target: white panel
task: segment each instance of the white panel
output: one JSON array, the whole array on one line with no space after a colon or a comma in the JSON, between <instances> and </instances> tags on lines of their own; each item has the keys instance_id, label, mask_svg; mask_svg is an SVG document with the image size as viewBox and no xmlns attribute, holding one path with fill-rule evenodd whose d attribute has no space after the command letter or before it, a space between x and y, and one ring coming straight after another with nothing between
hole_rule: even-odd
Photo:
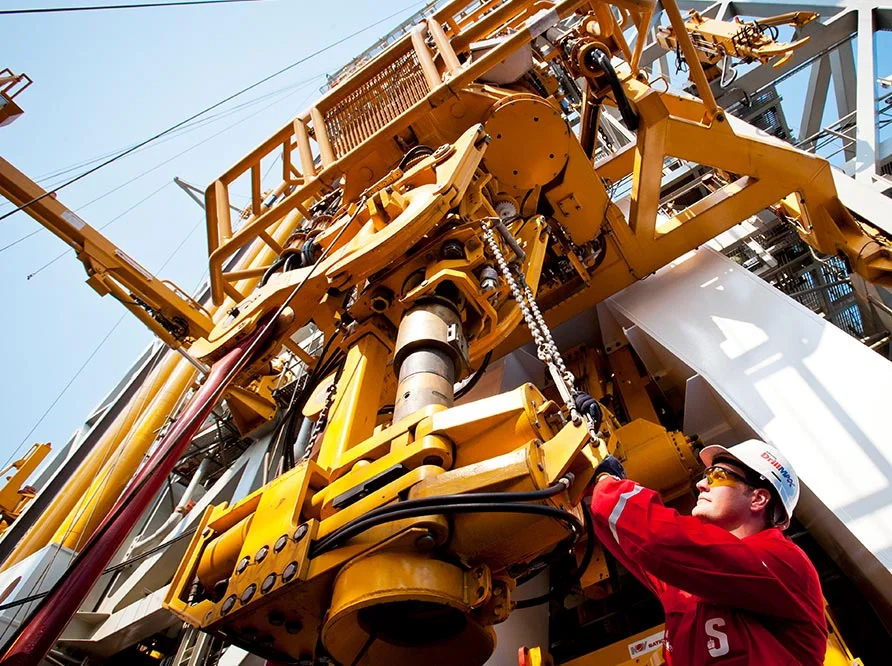
<instances>
[{"instance_id":1,"label":"white panel","mask_svg":"<svg viewBox=\"0 0 892 666\"><path fill-rule=\"evenodd\" d=\"M630 287L608 301L609 305L701 375L715 390L757 433L783 450L810 489L889 570L892 565L892 435L889 416L889 398L892 387L892 364L854 339L718 253L705 249L686 255L649 278Z\"/></svg>"},{"instance_id":2,"label":"white panel","mask_svg":"<svg viewBox=\"0 0 892 666\"><path fill-rule=\"evenodd\" d=\"M688 435L698 435L706 446L714 444L727 446L760 436L716 393L715 389L699 375L695 375L686 382L683 432Z\"/></svg>"},{"instance_id":3,"label":"white panel","mask_svg":"<svg viewBox=\"0 0 892 666\"><path fill-rule=\"evenodd\" d=\"M58 544L52 543L40 549L0 574L0 603L6 604L48 591L61 577L75 556L75 552ZM5 642L38 604L37 600L15 607L0 612L0 643Z\"/></svg>"}]
</instances>

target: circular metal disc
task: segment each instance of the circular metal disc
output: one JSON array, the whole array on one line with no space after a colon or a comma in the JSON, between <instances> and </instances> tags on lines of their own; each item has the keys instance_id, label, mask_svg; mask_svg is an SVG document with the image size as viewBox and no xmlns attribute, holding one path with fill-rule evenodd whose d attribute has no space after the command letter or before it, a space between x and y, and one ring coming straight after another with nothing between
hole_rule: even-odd
<instances>
[{"instance_id":1,"label":"circular metal disc","mask_svg":"<svg viewBox=\"0 0 892 666\"><path fill-rule=\"evenodd\" d=\"M570 136L570 129L558 110L539 98L531 95L517 94L504 99L494 105L485 124L485 130L492 139L484 155L484 165L501 184L521 191L549 183L560 173L567 161Z\"/></svg>"}]
</instances>

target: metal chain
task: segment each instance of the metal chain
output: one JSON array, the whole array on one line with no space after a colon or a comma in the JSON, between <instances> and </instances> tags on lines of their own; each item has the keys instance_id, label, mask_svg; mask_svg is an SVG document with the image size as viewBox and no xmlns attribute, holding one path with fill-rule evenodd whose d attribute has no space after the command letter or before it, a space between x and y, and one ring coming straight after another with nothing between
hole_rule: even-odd
<instances>
[{"instance_id":1,"label":"metal chain","mask_svg":"<svg viewBox=\"0 0 892 666\"><path fill-rule=\"evenodd\" d=\"M337 390L337 386L343 366L341 366L335 374L331 383L326 391L326 398L322 408L310 434L306 448L301 460L304 461L308 460L313 450L313 445L318 437L323 431L327 425L328 414L334 402Z\"/></svg>"},{"instance_id":2,"label":"metal chain","mask_svg":"<svg viewBox=\"0 0 892 666\"><path fill-rule=\"evenodd\" d=\"M574 396L577 392L574 377L567 367L536 302L535 297L526 281L522 271L518 267L516 274L505 258L496 240L491 221L487 220L483 224L484 240L492 253L499 269L509 287L536 344L538 358L547 365L557 388L568 409L572 421L578 424L581 418L575 406Z\"/></svg>"}]
</instances>

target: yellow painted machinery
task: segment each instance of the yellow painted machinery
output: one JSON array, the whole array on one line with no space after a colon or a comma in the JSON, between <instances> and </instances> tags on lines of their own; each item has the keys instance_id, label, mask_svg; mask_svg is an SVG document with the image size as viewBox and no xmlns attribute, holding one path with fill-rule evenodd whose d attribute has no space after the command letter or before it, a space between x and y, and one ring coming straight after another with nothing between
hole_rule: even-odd
<instances>
[{"instance_id":1,"label":"yellow painted machinery","mask_svg":"<svg viewBox=\"0 0 892 666\"><path fill-rule=\"evenodd\" d=\"M21 513L27 505L29 501L35 497L37 490L31 486L24 485L27 480L51 451L51 445L47 443L37 443L21 458L11 463L5 468L0 471L0 476L14 470L12 474L6 477L6 482L0 489L0 533L6 530L9 526Z\"/></svg>"},{"instance_id":2,"label":"yellow painted machinery","mask_svg":"<svg viewBox=\"0 0 892 666\"><path fill-rule=\"evenodd\" d=\"M774 68L783 67L792 57L795 50L805 45L810 39L805 37L790 43L777 42L778 26L785 25L800 27L818 19L817 13L800 11L749 21L722 21L704 17L693 10L684 24L709 81L721 77L720 83L723 88L730 85L736 77L736 72L733 68L734 60L745 63L760 62L764 64L771 62ZM675 35L675 27L660 27L657 32L657 39L661 46L669 50L680 50L680 44Z\"/></svg>"},{"instance_id":3,"label":"yellow painted machinery","mask_svg":"<svg viewBox=\"0 0 892 666\"><path fill-rule=\"evenodd\" d=\"M583 496L597 464L609 451L622 457L631 475L672 499L685 495L698 471L697 440L661 426L630 357L564 359L549 330L783 198L802 239L820 252L843 255L855 271L877 284L892 285L892 244L881 232L858 220L838 201L828 162L757 132L717 107L699 56L704 47L671 0L663 0L674 32L667 44L683 54L702 99L658 90L638 64L654 5L646 0L618 0L612 4L579 0L453 1L360 68L208 186L206 194L213 318L186 298L127 269L131 262L85 235L89 227L61 228L89 268L92 283L116 294L118 281L139 296L138 314L150 327L201 364L212 365L260 331L267 335L228 385L227 399L247 432L277 414L268 389L284 347L306 362L309 383L280 419L310 418L316 425L292 467L236 504L209 507L169 588L165 605L184 621L271 660L310 665L323 654L342 664L483 664L494 649L494 627L516 607L513 590L559 554L576 547L575 574L590 595L610 594L609 570L587 527ZM546 392L527 383L512 391L457 404L491 362L530 339L554 384ZM661 179L670 158L714 168L708 197L661 205ZM612 106L637 138L628 148L601 160L595 149L603 107ZM711 24L699 29L723 55L771 59L798 45L748 45ZM236 231L230 214L230 187L251 184L250 218ZM314 357L293 342L294 333L311 323L325 335L325 350ZM282 183L268 192L261 188L261 160L282 153ZM612 201L611 190L623 179L631 183L631 205L625 212ZM234 266L231 258L245 246L263 247L263 260ZM604 403L581 413L575 400L582 390ZM611 413L609 397L624 405L624 423ZM20 187L18 203L41 196ZM639 30L632 46L623 34L630 25ZM577 137L567 119L575 113L581 120Z\"/></svg>"}]
</instances>

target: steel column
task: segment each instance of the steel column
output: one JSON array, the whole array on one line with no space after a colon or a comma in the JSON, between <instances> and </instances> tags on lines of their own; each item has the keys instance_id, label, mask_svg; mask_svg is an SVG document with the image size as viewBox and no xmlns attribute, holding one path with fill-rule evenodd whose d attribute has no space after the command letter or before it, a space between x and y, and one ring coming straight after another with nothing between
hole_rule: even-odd
<instances>
[{"instance_id":1,"label":"steel column","mask_svg":"<svg viewBox=\"0 0 892 666\"><path fill-rule=\"evenodd\" d=\"M875 56L873 28L874 24L872 7L858 8L857 31L858 38L857 53L857 92L855 178L860 182L871 183L876 171L876 121L875 98Z\"/></svg>"}]
</instances>

